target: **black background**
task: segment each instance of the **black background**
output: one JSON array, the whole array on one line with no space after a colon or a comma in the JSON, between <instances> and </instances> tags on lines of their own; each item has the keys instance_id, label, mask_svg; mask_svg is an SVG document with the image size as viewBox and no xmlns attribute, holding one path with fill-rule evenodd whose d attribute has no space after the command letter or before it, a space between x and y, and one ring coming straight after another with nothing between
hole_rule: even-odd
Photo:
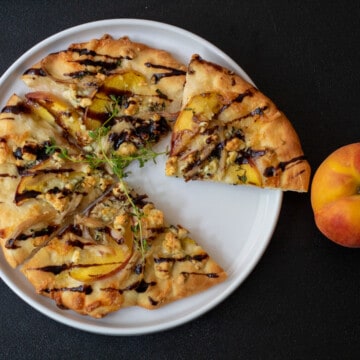
<instances>
[{"instance_id":1,"label":"black background","mask_svg":"<svg viewBox=\"0 0 360 360\"><path fill-rule=\"evenodd\" d=\"M285 193L279 221L269 246L256 268L237 290L213 310L189 323L167 331L143 336L116 337L92 334L64 326L42 315L20 299L0 279L0 359L7 359L273 359L360 359L360 313L359 308L360 250L343 248L332 243L322 236L314 225L309 194ZM2 0L0 8L0 70L1 74L21 55L36 43L57 32L82 23L111 18L139 18L160 21L181 27L203 37L223 50L245 70L261 90L270 97L290 118L301 139L304 150L314 170L329 153L342 145L359 141L360 125L359 106L360 84L359 65L360 1L241 1L175 1L78 1Z\"/></svg>"}]
</instances>

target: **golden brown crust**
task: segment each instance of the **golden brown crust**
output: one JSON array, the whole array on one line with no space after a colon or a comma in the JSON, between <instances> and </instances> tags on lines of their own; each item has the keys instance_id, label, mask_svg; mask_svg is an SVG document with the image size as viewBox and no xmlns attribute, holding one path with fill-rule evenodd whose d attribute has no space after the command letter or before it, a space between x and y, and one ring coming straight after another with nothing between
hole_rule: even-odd
<instances>
[{"instance_id":1,"label":"golden brown crust","mask_svg":"<svg viewBox=\"0 0 360 360\"><path fill-rule=\"evenodd\" d=\"M84 149L88 144L86 151L93 153L100 151L89 136L89 132L101 126L109 116L109 112L116 110L116 121L106 125L111 126L105 151L115 151L127 155L150 142L156 142L170 131L173 119L180 110L186 67L166 51L149 47L144 44L133 42L127 37L115 39L108 34L99 39L94 39L88 42L71 44L66 50L50 54L25 72L22 78L27 85L36 90L27 95L28 99L52 113L57 123Z\"/></svg>"},{"instance_id":2,"label":"golden brown crust","mask_svg":"<svg viewBox=\"0 0 360 360\"><path fill-rule=\"evenodd\" d=\"M286 190L306 191L309 184L310 168L303 154L298 136L285 115L262 93L234 73L194 55L188 69L165 51L152 48L124 37L117 40L105 34L101 39L72 44L65 50L49 55L26 71L22 78L35 91L26 95L24 100L14 94L0 115L0 213L0 242L7 260L12 267L23 264L21 270L39 293L54 300L58 306L97 318L130 305L151 309L190 296L225 281L227 274L206 251L196 243L182 227L167 224L161 211L121 183L114 187L111 193L106 192L113 181L105 171L92 169L83 157L89 154L129 155L149 141L155 142L170 129L167 122L182 109L173 131L171 153L166 169L168 175L182 176L186 179L206 179L234 184L244 183L264 187ZM90 132L107 122L110 110L116 119L100 142L92 142ZM56 139L56 145L68 151L74 161L60 159L56 152L50 154L45 151L52 143ZM73 145L64 138L69 136L78 146Z\"/></svg>"},{"instance_id":3,"label":"golden brown crust","mask_svg":"<svg viewBox=\"0 0 360 360\"><path fill-rule=\"evenodd\" d=\"M183 177L187 180L200 178L237 184L245 183L268 188L278 188L282 190L307 191L310 177L310 167L304 156L298 136L290 122L283 113L278 110L272 101L238 75L218 65L201 59L198 55L194 55L189 65L184 92L182 111L174 127L170 156L166 168L166 175ZM216 157L211 146L215 146L221 154ZM192 106L196 108L190 118L188 113ZM209 114L209 106L213 107Z\"/></svg>"},{"instance_id":4,"label":"golden brown crust","mask_svg":"<svg viewBox=\"0 0 360 360\"><path fill-rule=\"evenodd\" d=\"M77 217L74 224L42 248L23 266L22 271L38 292L55 300L58 306L68 308L82 314L99 317L128 306L140 306L149 309L155 309L167 303L184 298L205 290L225 280L227 275L208 254L188 236L188 232L181 227L169 226L164 222L163 213L150 203L142 203L142 233L147 243L147 249L143 254L139 249L139 245L131 237L136 235L126 230L126 223L132 216L133 209L121 190L124 184L115 188L112 193L96 204L87 217ZM93 236L97 231L101 231L101 239ZM137 194L131 192L135 199Z\"/></svg>"},{"instance_id":5,"label":"golden brown crust","mask_svg":"<svg viewBox=\"0 0 360 360\"><path fill-rule=\"evenodd\" d=\"M50 230L57 216L56 209L41 199L29 198L22 205L16 204L16 193L22 178L22 173L40 164L45 156L45 144L53 137L58 138L61 145L65 143L62 135L62 131L48 123L40 123L39 119L25 101L18 96L14 94L10 98L0 114L0 172L1 176L0 181L0 243L7 261L13 268L20 264L39 246L47 239L48 233L46 229Z\"/></svg>"},{"instance_id":6,"label":"golden brown crust","mask_svg":"<svg viewBox=\"0 0 360 360\"><path fill-rule=\"evenodd\" d=\"M47 153L47 148L55 138L58 145L67 149L68 154L79 156L79 150L69 143L64 137L62 128L58 126L51 116L41 117L42 113L33 103L14 94L10 98L0 114L0 213L0 242L5 258L12 267L22 264L32 253L35 249L45 243L48 238L62 223L65 217L84 208L107 188L112 181L110 176L98 171L92 171L87 163L68 162L58 157L56 153L52 154Z\"/></svg>"},{"instance_id":7,"label":"golden brown crust","mask_svg":"<svg viewBox=\"0 0 360 360\"><path fill-rule=\"evenodd\" d=\"M0 203L1 218L0 223L0 243L5 257L8 263L14 268L23 263L31 254L38 247L45 243L52 230L52 225L57 215L55 210L42 201L32 200L21 206L11 203Z\"/></svg>"},{"instance_id":8,"label":"golden brown crust","mask_svg":"<svg viewBox=\"0 0 360 360\"><path fill-rule=\"evenodd\" d=\"M93 97L103 84L106 78L112 75L133 71L144 75L154 94L154 90L158 89L171 100L166 107L167 112L177 112L181 103L183 85L185 80L186 67L175 59L172 55L163 50L151 48L144 44L133 42L127 37L115 39L108 34L99 39L94 39L88 42L72 44L67 50L48 55L42 61L26 71L22 78L28 86L41 90L49 90L63 96L74 106L89 106Z\"/></svg>"}]
</instances>

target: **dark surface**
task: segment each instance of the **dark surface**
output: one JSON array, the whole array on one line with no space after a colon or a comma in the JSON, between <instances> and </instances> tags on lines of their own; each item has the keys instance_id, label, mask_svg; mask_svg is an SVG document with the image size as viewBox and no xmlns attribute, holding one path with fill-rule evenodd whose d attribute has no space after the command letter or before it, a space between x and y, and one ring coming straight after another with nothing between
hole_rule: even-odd
<instances>
[{"instance_id":1,"label":"dark surface","mask_svg":"<svg viewBox=\"0 0 360 360\"><path fill-rule=\"evenodd\" d=\"M124 337L101 336L66 327L40 314L19 298L0 280L0 359L215 359L358 359L360 355L360 252L339 247L326 240L315 227L308 194L285 193L279 221L269 246L256 268L242 285L228 298L214 309L198 319L177 328L151 335ZM110 18L141 18L166 22L189 30L209 40L228 54L247 72L261 90L275 101L293 122L313 169L331 152L342 145L359 141L360 125L359 114L360 74L359 69L360 1L303 1L299 2L277 1L185 1L181 2L149 1L42 1L1 1L0 16L0 73L4 72L21 54L40 41L57 32L82 23Z\"/></svg>"}]
</instances>

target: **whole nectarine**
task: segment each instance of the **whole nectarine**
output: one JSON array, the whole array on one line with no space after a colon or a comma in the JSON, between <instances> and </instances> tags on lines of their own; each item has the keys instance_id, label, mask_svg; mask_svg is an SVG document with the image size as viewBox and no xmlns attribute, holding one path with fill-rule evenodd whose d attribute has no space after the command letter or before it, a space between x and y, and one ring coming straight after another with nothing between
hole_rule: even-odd
<instances>
[{"instance_id":1,"label":"whole nectarine","mask_svg":"<svg viewBox=\"0 0 360 360\"><path fill-rule=\"evenodd\" d=\"M333 152L324 160L315 173L311 187L311 204L314 212L315 222L320 231L328 238L338 244L349 247L360 247L360 143L353 143L342 147Z\"/></svg>"}]
</instances>

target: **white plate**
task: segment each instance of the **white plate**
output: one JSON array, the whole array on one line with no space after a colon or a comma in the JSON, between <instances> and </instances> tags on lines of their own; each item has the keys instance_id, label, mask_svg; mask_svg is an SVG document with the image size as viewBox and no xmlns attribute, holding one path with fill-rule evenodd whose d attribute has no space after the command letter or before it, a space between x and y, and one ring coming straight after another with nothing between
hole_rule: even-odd
<instances>
[{"instance_id":1,"label":"white plate","mask_svg":"<svg viewBox=\"0 0 360 360\"><path fill-rule=\"evenodd\" d=\"M277 190L266 190L242 186L238 187L213 183L195 182L186 183L179 179L164 177L164 159L160 159L156 164L148 164L142 170L134 168L130 182L141 192L146 192L154 203L164 211L168 220L175 224L181 224L190 230L192 235L217 261L227 272L229 276L227 281L202 293L152 311L136 308L125 309L109 315L102 319L94 319L78 315L73 312L58 309L52 301L37 294L18 270L11 269L6 263L1 252L0 257L0 276L15 293L37 310L55 320L75 328L101 334L124 335L143 334L168 329L191 320L205 313L221 302L237 288L254 268L268 245L277 221L282 201L282 192ZM219 49L203 39L183 29L157 22L132 19L115 19L89 23L68 29L46 39L21 56L5 73L0 80L0 107L3 107L12 93L24 94L27 90L19 78L22 73L47 54L67 48L69 44L99 37L106 33L119 37L127 35L134 41L143 42L151 46L167 50L182 62L187 63L194 52L206 59L215 62L235 71L251 82L251 80L237 64Z\"/></svg>"}]
</instances>

